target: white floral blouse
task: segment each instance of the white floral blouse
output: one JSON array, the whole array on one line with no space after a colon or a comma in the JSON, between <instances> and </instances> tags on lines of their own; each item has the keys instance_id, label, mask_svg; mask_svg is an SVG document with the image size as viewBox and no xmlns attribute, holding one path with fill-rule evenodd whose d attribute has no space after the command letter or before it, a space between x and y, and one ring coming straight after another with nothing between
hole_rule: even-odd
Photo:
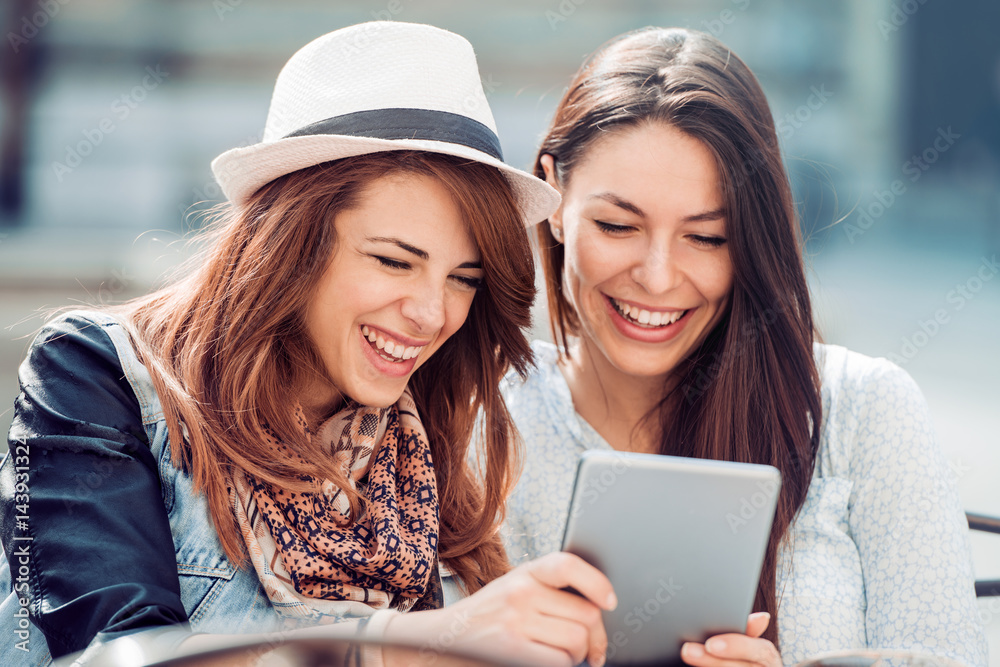
<instances>
[{"instance_id":1,"label":"white floral blouse","mask_svg":"<svg viewBox=\"0 0 1000 667\"><path fill-rule=\"evenodd\" d=\"M884 359L873 359L837 346L816 344L815 357L821 373L823 410L820 452L808 496L793 525L788 545L780 554L777 588L779 596L779 641L784 663L792 664L824 651L872 647L923 651L976 666L987 664L987 645L975 598L967 527L950 468L936 442L924 398L909 374ZM534 343L538 366L525 383L515 376L504 381L504 396L526 446L523 471L509 506L503 537L513 564L559 550L579 453L589 449L610 449L610 445L575 412L569 388L557 366L557 349L549 343Z\"/></svg>"}]
</instances>

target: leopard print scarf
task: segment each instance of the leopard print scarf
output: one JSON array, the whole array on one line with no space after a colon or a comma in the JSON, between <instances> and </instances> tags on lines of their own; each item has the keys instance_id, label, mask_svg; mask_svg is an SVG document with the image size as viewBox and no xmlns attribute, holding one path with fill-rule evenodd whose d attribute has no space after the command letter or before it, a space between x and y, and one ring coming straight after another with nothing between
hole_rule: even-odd
<instances>
[{"instance_id":1,"label":"leopard print scarf","mask_svg":"<svg viewBox=\"0 0 1000 667\"><path fill-rule=\"evenodd\" d=\"M319 622L338 620L347 616L364 616L389 606L399 610L441 607L440 580L437 570L439 519L436 486L429 445L412 398L407 389L396 405L384 410L352 404L322 423L316 434L310 434L300 409L296 412L304 432L323 443L351 486L362 494L362 511L354 518L345 493L329 480L306 479L313 488L309 493L295 493L239 474L232 490L234 508L252 563L268 596L280 616L312 619ZM294 459L298 455L271 435L271 443L276 454Z\"/></svg>"}]
</instances>

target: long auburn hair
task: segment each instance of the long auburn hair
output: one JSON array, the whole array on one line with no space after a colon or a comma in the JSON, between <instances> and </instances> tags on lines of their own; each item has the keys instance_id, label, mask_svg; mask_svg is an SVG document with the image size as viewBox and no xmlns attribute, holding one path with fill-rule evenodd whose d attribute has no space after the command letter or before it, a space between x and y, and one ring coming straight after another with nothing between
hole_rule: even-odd
<instances>
[{"instance_id":1,"label":"long auburn hair","mask_svg":"<svg viewBox=\"0 0 1000 667\"><path fill-rule=\"evenodd\" d=\"M189 471L196 487L204 492L223 548L232 561L245 564L245 549L231 505L229 486L239 472L291 489L305 488L303 477L328 478L348 489L341 471L303 434L294 419L294 389L319 376L330 378L303 324L307 304L335 251L337 214L355 204L370 182L393 173L426 174L439 180L452 194L480 251L484 280L464 324L411 378L409 385L426 430L434 461L440 504L439 555L471 593L510 568L497 531L517 465L516 433L497 386L510 367L523 375L533 359L524 333L534 295L534 267L529 242L512 189L498 169L444 154L410 151L390 151L328 162L280 177L259 189L243 206L225 205L208 230L212 241L184 278L162 289L113 309L122 316L149 371L164 411L174 465ZM263 437L264 424L301 453L306 465L275 459ZM477 416L483 414L480 448L485 454L480 471L470 469L467 455ZM350 500L355 511L361 501L355 493Z\"/></svg>"},{"instance_id":2,"label":"long auburn hair","mask_svg":"<svg viewBox=\"0 0 1000 667\"><path fill-rule=\"evenodd\" d=\"M540 158L549 153L556 163L556 178L565 190L576 166L596 140L613 132L651 122L667 123L703 143L716 157L726 212L726 235L734 272L734 284L723 319L674 371L668 388L651 418L658 428L661 454L774 465L782 474L782 485L753 608L770 612L772 620L765 636L777 645L777 572L780 543L807 494L818 448L822 407L818 372L813 357L814 326L800 249L800 240L790 186L781 159L774 123L763 90L748 67L718 40L699 31L649 28L622 35L604 46L582 65L558 106L535 161L535 175L545 177ZM569 353L567 338L580 332L579 317L563 294L564 251L545 221L537 231L545 277L551 329L564 355Z\"/></svg>"}]
</instances>

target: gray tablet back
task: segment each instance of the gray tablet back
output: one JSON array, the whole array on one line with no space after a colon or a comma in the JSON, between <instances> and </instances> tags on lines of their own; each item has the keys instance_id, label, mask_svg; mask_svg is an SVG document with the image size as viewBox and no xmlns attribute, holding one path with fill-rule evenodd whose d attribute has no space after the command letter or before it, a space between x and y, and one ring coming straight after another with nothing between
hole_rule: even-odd
<instances>
[{"instance_id":1,"label":"gray tablet back","mask_svg":"<svg viewBox=\"0 0 1000 667\"><path fill-rule=\"evenodd\" d=\"M577 554L604 572L613 584L619 601L617 609L603 614L609 640L608 661L609 665L680 664L679 647L685 641L704 641L708 636L724 632L744 632L756 589L780 485L780 472L769 466L654 455L603 451L585 453L580 459L562 550Z\"/></svg>"}]
</instances>

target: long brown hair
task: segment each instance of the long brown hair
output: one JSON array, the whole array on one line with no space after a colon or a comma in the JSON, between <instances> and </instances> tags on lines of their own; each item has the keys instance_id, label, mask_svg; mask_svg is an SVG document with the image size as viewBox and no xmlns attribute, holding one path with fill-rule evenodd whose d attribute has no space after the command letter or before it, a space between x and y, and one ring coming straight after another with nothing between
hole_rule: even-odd
<instances>
[{"instance_id":1,"label":"long brown hair","mask_svg":"<svg viewBox=\"0 0 1000 667\"><path fill-rule=\"evenodd\" d=\"M140 356L151 372L168 427L174 464L190 471L197 489L203 490L224 549L233 562L244 562L245 549L231 506L229 487L234 475L241 472L290 489L304 487L303 476L343 481L341 472L301 431L294 421L294 389L327 371L305 329L304 316L309 299L332 257L336 242L336 214L354 205L367 184L380 177L399 172L430 175L444 184L455 200L480 251L484 280L465 323L411 378L410 386L429 438L439 491L441 526L438 553L471 593L510 568L497 532L517 462L514 429L497 387L510 367L524 375L532 356L523 330L530 325L529 309L534 296L534 270L529 241L510 185L496 168L447 155L409 151L393 151L329 162L280 177L258 190L243 207L224 207L208 232L213 239L188 275L170 286L116 308L130 328ZM286 442L294 444L309 463L302 466L275 459L262 436L264 425ZM481 449L486 453L481 471L470 470L466 455L479 411L484 415Z\"/></svg>"},{"instance_id":2,"label":"long brown hair","mask_svg":"<svg viewBox=\"0 0 1000 667\"><path fill-rule=\"evenodd\" d=\"M558 183L565 189L576 166L596 139L618 130L650 122L664 122L703 142L716 157L726 212L726 236L734 270L734 284L725 316L700 345L678 366L654 415L663 454L774 465L782 473L782 489L756 595L755 609L771 612L772 622L765 636L777 645L777 573L779 545L806 496L819 443L821 408L819 379L813 356L814 325L800 251L800 240L789 182L782 163L774 123L764 94L748 67L724 45L710 35L690 30L649 28L620 36L595 53L578 71L558 107L535 162L535 174L542 178L541 155L553 155ZM562 293L564 253L546 221L538 229L552 331L564 354L568 353L567 337L579 333L579 318Z\"/></svg>"}]
</instances>

